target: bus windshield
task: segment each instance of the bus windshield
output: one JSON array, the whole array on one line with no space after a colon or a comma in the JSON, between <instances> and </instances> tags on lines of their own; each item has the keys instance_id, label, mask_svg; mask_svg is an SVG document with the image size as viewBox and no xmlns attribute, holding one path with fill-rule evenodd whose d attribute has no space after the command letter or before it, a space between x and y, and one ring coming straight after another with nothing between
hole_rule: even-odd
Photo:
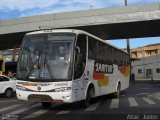
<instances>
[{"instance_id":1,"label":"bus windshield","mask_svg":"<svg viewBox=\"0 0 160 120\"><path fill-rule=\"evenodd\" d=\"M72 76L72 63L73 45L73 41L75 38L75 34L71 33L49 33L45 34L41 34L27 35L24 38L23 43L21 48L20 57L18 62L17 71L17 79L32 81L59 81L70 80Z\"/></svg>"}]
</instances>

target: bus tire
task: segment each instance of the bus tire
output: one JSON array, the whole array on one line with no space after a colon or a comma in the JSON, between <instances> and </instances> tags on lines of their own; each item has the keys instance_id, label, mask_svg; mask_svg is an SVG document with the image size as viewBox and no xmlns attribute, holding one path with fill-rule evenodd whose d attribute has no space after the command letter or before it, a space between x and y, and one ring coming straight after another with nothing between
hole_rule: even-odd
<instances>
[{"instance_id":1,"label":"bus tire","mask_svg":"<svg viewBox=\"0 0 160 120\"><path fill-rule=\"evenodd\" d=\"M92 87L90 87L87 92L85 101L84 102L84 106L85 108L89 107L92 101L90 100L93 98L94 94L94 88Z\"/></svg>"},{"instance_id":2,"label":"bus tire","mask_svg":"<svg viewBox=\"0 0 160 120\"><path fill-rule=\"evenodd\" d=\"M4 95L5 93L6 98L7 96L8 98L13 96L13 92L11 88L7 88L9 89L6 89Z\"/></svg>"},{"instance_id":3,"label":"bus tire","mask_svg":"<svg viewBox=\"0 0 160 120\"><path fill-rule=\"evenodd\" d=\"M117 88L115 93L115 97L118 98L119 98L121 89L121 87L120 83L118 83Z\"/></svg>"},{"instance_id":4,"label":"bus tire","mask_svg":"<svg viewBox=\"0 0 160 120\"><path fill-rule=\"evenodd\" d=\"M51 103L49 102L42 102L42 106L46 108L49 108L51 105Z\"/></svg>"}]
</instances>

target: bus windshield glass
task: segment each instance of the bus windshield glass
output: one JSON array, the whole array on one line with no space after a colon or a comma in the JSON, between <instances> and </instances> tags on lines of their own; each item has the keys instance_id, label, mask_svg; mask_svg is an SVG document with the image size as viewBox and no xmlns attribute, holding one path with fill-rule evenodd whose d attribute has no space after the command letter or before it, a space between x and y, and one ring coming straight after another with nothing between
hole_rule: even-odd
<instances>
[{"instance_id":1,"label":"bus windshield glass","mask_svg":"<svg viewBox=\"0 0 160 120\"><path fill-rule=\"evenodd\" d=\"M20 56L18 63L17 72L17 79L25 80L30 81L60 81L71 80L72 74L72 63L73 45L75 37L75 34L71 33L46 33L44 34L40 34L26 35L24 38L21 49Z\"/></svg>"}]
</instances>

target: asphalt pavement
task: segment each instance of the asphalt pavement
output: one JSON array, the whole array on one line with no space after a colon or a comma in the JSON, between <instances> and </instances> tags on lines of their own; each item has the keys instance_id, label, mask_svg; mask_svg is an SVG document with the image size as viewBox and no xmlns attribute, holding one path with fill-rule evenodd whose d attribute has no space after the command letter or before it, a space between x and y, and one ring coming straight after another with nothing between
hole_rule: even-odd
<instances>
[{"instance_id":1,"label":"asphalt pavement","mask_svg":"<svg viewBox=\"0 0 160 120\"><path fill-rule=\"evenodd\" d=\"M160 120L160 84L158 83L144 82L146 81L137 82L137 81L133 83L132 83L129 88L125 91L123 91L119 99L114 98L113 95L107 95L96 98L91 105L87 108L83 108L80 103L69 104L65 104L53 103L51 107L47 109L48 108L43 108L41 104L39 103L34 103L26 101L20 101L15 98L17 97L7 98L3 97L5 96L0 96L0 120L5 120L3 119L10 118L16 120L22 120L20 119L27 120L33 120L31 119L38 120L108 120L142 120Z\"/></svg>"}]
</instances>

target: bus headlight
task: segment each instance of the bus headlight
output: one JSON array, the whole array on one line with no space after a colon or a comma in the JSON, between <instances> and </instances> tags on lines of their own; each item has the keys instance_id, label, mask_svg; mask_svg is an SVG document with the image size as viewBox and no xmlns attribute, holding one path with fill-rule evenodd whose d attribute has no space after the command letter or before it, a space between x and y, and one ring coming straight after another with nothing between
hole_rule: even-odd
<instances>
[{"instance_id":1,"label":"bus headlight","mask_svg":"<svg viewBox=\"0 0 160 120\"><path fill-rule=\"evenodd\" d=\"M22 86L16 85L16 89L18 90L25 91L28 89Z\"/></svg>"},{"instance_id":2,"label":"bus headlight","mask_svg":"<svg viewBox=\"0 0 160 120\"><path fill-rule=\"evenodd\" d=\"M54 89L54 92L66 92L71 90L71 87L60 87L62 88L58 88Z\"/></svg>"}]
</instances>

